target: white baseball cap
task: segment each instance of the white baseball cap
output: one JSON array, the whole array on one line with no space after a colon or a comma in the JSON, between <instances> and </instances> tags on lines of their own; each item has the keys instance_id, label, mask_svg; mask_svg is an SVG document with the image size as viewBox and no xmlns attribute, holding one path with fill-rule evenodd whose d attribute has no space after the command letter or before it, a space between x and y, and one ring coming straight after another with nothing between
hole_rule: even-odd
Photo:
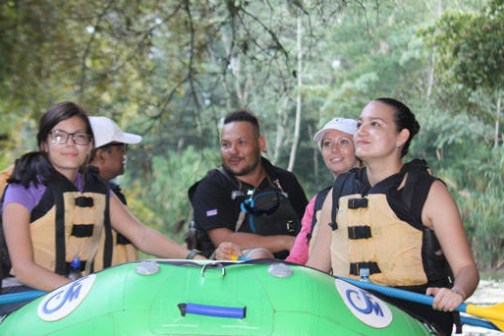
<instances>
[{"instance_id":1,"label":"white baseball cap","mask_svg":"<svg viewBox=\"0 0 504 336\"><path fill-rule=\"evenodd\" d=\"M313 140L319 144L322 140L325 133L330 130L337 130L348 134L353 136L357 130L357 123L354 119L340 118L335 118L330 121L324 125L324 127L317 132L314 136Z\"/></svg>"},{"instance_id":2,"label":"white baseball cap","mask_svg":"<svg viewBox=\"0 0 504 336\"><path fill-rule=\"evenodd\" d=\"M115 142L123 143L128 144L135 144L139 143L143 138L139 135L123 132L115 122L109 118L100 116L90 116L89 118L91 125L94 137L95 144L95 148L101 147L110 143Z\"/></svg>"}]
</instances>

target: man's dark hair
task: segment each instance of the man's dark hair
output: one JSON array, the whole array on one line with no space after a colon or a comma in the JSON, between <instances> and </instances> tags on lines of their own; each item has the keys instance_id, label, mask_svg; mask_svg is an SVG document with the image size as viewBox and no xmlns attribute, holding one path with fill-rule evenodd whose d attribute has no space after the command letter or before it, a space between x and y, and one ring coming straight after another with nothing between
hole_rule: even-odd
<instances>
[{"instance_id":1,"label":"man's dark hair","mask_svg":"<svg viewBox=\"0 0 504 336\"><path fill-rule=\"evenodd\" d=\"M414 115L408 106L394 98L378 98L374 100L387 105L395 109L395 113L394 120L396 124L396 128L398 132L405 128L409 130L410 134L408 139L402 148L401 157L404 157L408 152L409 147L410 143L413 138L420 130L420 126Z\"/></svg>"},{"instance_id":2,"label":"man's dark hair","mask_svg":"<svg viewBox=\"0 0 504 336\"><path fill-rule=\"evenodd\" d=\"M247 122L253 125L257 132L257 135L260 136L260 128L259 123L257 118L251 111L244 109L240 109L228 114L224 119L224 125L229 124L227 123L242 121Z\"/></svg>"}]
</instances>

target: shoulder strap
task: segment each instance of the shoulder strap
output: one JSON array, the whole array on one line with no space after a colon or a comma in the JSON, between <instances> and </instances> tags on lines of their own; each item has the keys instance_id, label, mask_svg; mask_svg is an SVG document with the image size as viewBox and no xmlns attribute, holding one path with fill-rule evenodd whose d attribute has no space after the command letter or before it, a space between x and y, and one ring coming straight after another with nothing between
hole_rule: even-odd
<instances>
[{"instance_id":1,"label":"shoulder strap","mask_svg":"<svg viewBox=\"0 0 504 336\"><path fill-rule=\"evenodd\" d=\"M52 192L54 204L56 209L55 228L55 273L62 275L66 275L66 254L64 212L65 212L63 194L67 190L72 190L76 188L65 178L59 178L52 182L50 187L48 187Z\"/></svg>"},{"instance_id":2,"label":"shoulder strap","mask_svg":"<svg viewBox=\"0 0 504 336\"><path fill-rule=\"evenodd\" d=\"M105 237L103 259L103 267L106 268L110 267L112 263L113 243L112 229L110 217L110 194L111 190L108 182L100 176L98 170L89 170L85 175L85 190L91 188L95 191L100 192L105 194L105 206L104 227ZM94 272L94 262L90 269Z\"/></svg>"},{"instance_id":3,"label":"shoulder strap","mask_svg":"<svg viewBox=\"0 0 504 336\"><path fill-rule=\"evenodd\" d=\"M241 181L238 180L232 176L221 166L222 167L217 168L217 171L220 173L230 181L240 190L242 190L242 185Z\"/></svg>"},{"instance_id":4,"label":"shoulder strap","mask_svg":"<svg viewBox=\"0 0 504 336\"><path fill-rule=\"evenodd\" d=\"M237 189L241 191L243 187L240 181L231 176L222 166L214 170L217 171L218 172L232 183ZM188 190L188 196L191 202L197 187L201 181L200 179L199 181L195 182ZM211 170L207 173L207 177L208 176L213 170Z\"/></svg>"},{"instance_id":5,"label":"shoulder strap","mask_svg":"<svg viewBox=\"0 0 504 336\"><path fill-rule=\"evenodd\" d=\"M350 172L338 176L336 180L332 189L332 202L331 217L331 221L329 224L333 230L336 230L338 227L336 220L337 210L338 212L339 207L338 203L339 199L342 194L345 183L349 177L351 173Z\"/></svg>"},{"instance_id":6,"label":"shoulder strap","mask_svg":"<svg viewBox=\"0 0 504 336\"><path fill-rule=\"evenodd\" d=\"M421 219L421 212L432 183L436 178L431 175L425 160L415 159L403 166L408 174L408 176L402 193L402 197L404 202L414 217ZM430 176L430 181L424 181L427 183L418 183L421 176ZM412 202L414 198L416 202Z\"/></svg>"},{"instance_id":7,"label":"shoulder strap","mask_svg":"<svg viewBox=\"0 0 504 336\"><path fill-rule=\"evenodd\" d=\"M330 191L331 187L330 185L317 193L316 196L312 220L310 232L310 237L313 230L314 228L317 223L316 215L317 213L322 207L329 191Z\"/></svg>"},{"instance_id":8,"label":"shoulder strap","mask_svg":"<svg viewBox=\"0 0 504 336\"><path fill-rule=\"evenodd\" d=\"M234 186L238 189L238 191L242 192L243 186L241 182L232 176L221 166L221 167L217 168L217 171L225 177L230 181L231 181ZM235 224L235 232L238 232L246 218L244 211L240 211L238 218Z\"/></svg>"}]
</instances>

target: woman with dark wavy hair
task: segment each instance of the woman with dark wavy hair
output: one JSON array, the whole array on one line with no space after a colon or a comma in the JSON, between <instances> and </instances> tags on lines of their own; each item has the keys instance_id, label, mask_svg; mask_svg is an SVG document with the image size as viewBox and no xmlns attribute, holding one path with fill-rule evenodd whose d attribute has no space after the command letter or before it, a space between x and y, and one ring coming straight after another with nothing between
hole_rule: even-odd
<instances>
[{"instance_id":1,"label":"woman with dark wavy hair","mask_svg":"<svg viewBox=\"0 0 504 336\"><path fill-rule=\"evenodd\" d=\"M430 174L425 162L417 159L407 163L403 163L403 157L407 154L411 140L420 128L413 113L404 103L391 98L380 98L372 101L365 106L358 120L358 129L354 136L356 154L364 163L364 167L338 177L322 208L320 229L307 265L340 276L358 278L361 273L369 274L370 281L387 286L397 287L435 296L432 307L395 300L391 301L412 314L433 324L441 334L451 334L453 326L453 310L473 293L479 281L479 276L462 223L458 207L444 183Z\"/></svg>"}]
</instances>

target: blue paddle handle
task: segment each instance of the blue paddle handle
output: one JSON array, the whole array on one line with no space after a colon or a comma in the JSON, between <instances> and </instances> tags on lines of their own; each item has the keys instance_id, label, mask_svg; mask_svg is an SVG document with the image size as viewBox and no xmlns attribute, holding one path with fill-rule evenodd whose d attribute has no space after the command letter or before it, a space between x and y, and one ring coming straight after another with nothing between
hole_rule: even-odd
<instances>
[{"instance_id":1,"label":"blue paddle handle","mask_svg":"<svg viewBox=\"0 0 504 336\"><path fill-rule=\"evenodd\" d=\"M46 293L45 291L37 290L33 290L31 291L20 292L18 293L6 294L0 295L0 305L4 304L21 302L28 301L32 300Z\"/></svg>"},{"instance_id":2,"label":"blue paddle handle","mask_svg":"<svg viewBox=\"0 0 504 336\"><path fill-rule=\"evenodd\" d=\"M418 303L426 305L432 306L434 299L432 296L412 292L391 287L382 286L368 282L364 282L352 279L341 277L337 277L343 280L353 284L358 287L365 289L374 290L388 296L401 299L407 300ZM466 312L467 305L463 303L456 308L457 311L462 312Z\"/></svg>"}]
</instances>

